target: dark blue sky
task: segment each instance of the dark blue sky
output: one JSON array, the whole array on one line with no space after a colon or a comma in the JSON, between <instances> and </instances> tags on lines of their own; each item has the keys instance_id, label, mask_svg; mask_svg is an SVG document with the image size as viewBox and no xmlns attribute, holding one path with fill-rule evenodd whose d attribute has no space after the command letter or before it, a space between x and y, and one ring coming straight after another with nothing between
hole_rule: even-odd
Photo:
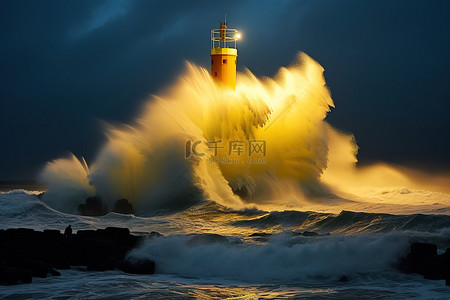
<instances>
[{"instance_id":1,"label":"dark blue sky","mask_svg":"<svg viewBox=\"0 0 450 300\"><path fill-rule=\"evenodd\" d=\"M0 0L0 180L33 178L46 162L72 152L91 163L105 139L101 122L131 123L148 94L156 94L175 80L184 68L184 59L209 68L210 32L226 12L230 26L242 30L244 39L239 43L239 70L247 67L257 75L273 75L279 67L291 64L298 51L306 52L325 68L325 77L337 106L327 118L334 127L354 133L360 147L359 158L362 164L380 161L447 171L450 166L450 122L447 116L450 110L450 1L226 1L10 1Z\"/></svg>"}]
</instances>

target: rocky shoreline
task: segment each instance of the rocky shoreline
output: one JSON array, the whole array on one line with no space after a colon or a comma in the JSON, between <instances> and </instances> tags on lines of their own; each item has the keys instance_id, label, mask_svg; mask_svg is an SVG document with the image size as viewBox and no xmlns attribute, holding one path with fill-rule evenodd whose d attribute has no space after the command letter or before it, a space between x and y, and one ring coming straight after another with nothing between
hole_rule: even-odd
<instances>
[{"instance_id":1,"label":"rocky shoreline","mask_svg":"<svg viewBox=\"0 0 450 300\"><path fill-rule=\"evenodd\" d=\"M140 236L132 235L128 228L109 227L104 229L90 230L79 230L74 234L63 234L58 230L51 230L37 231L25 228L13 228L5 230L0 230L0 284L8 285L22 283L31 283L33 277L59 276L57 269L61 270L76 266L84 267L89 271L102 271L119 269L127 273L138 274L154 274L155 263L149 260L131 261L126 259L127 253L136 247L148 236L160 235L154 232L148 235Z\"/></svg>"},{"instance_id":2,"label":"rocky shoreline","mask_svg":"<svg viewBox=\"0 0 450 300\"><path fill-rule=\"evenodd\" d=\"M88 271L102 271L118 269L130 274L153 274L155 270L155 262L147 259L139 261L128 260L126 256L131 250L140 245L145 238L160 237L160 233L154 232L139 236L131 234L128 228L108 227L104 229L90 230L78 230L75 234L67 233L63 234L58 230L48 230L40 231L24 228L13 228L5 230L0 230L0 285L9 285L32 282L33 277L61 276L59 270L69 269L73 267L81 267ZM425 243L411 243L410 252L399 260L396 267L400 272L422 274L426 279L439 280L446 280L445 284L450 286L450 247L443 254L438 254L436 245ZM298 233L305 236L317 236L312 232Z\"/></svg>"}]
</instances>

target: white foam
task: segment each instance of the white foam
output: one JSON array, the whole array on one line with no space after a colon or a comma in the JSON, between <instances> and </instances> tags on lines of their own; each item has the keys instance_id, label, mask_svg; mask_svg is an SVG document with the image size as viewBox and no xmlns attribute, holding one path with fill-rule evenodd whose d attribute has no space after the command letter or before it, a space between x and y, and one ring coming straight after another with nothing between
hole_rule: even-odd
<instances>
[{"instance_id":1,"label":"white foam","mask_svg":"<svg viewBox=\"0 0 450 300\"><path fill-rule=\"evenodd\" d=\"M271 238L267 244L227 243L210 243L198 244L189 243L189 236L172 236L165 238L150 239L141 247L133 251L129 256L136 259L147 258L154 260L156 264L156 272L164 274L172 274L191 277L217 277L251 281L284 280L302 279L317 276L337 278L343 275L390 270L400 254L407 252L408 244L406 236L396 233L380 235L376 234L348 236L335 236L324 238L309 239L304 237L294 237L283 234Z\"/></svg>"}]
</instances>

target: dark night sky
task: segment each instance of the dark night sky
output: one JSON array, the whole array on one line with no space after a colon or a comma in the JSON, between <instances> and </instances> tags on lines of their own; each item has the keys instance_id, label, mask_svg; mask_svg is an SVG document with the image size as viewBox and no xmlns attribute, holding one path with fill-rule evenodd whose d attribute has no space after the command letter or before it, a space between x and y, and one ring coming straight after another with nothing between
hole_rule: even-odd
<instances>
[{"instance_id":1,"label":"dark night sky","mask_svg":"<svg viewBox=\"0 0 450 300\"><path fill-rule=\"evenodd\" d=\"M227 12L230 27L243 31L243 39L238 46L240 71L246 66L257 75L273 76L280 66L290 65L298 51L306 52L325 68L325 76L337 108L326 118L335 127L355 134L360 148L359 158L361 163L383 161L399 164L448 170L450 166L450 122L447 116L450 106L450 1L216 1L10 1L0 0L0 180L33 178L45 162L65 155L70 151L91 163L105 139L100 121L115 123L131 123L148 94L156 94L176 80L184 69L184 59L209 68L210 31Z\"/></svg>"}]
</instances>

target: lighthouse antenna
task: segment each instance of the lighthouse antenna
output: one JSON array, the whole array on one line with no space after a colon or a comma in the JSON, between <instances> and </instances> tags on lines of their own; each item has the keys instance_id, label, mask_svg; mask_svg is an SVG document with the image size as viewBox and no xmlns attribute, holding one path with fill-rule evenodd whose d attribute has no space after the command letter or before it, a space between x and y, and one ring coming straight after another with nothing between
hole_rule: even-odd
<instances>
[{"instance_id":1,"label":"lighthouse antenna","mask_svg":"<svg viewBox=\"0 0 450 300\"><path fill-rule=\"evenodd\" d=\"M226 48L227 46L226 42L227 44L226 38L227 34L226 30L227 32L227 15L225 12L224 21L224 26L225 24L224 33L223 47Z\"/></svg>"}]
</instances>

